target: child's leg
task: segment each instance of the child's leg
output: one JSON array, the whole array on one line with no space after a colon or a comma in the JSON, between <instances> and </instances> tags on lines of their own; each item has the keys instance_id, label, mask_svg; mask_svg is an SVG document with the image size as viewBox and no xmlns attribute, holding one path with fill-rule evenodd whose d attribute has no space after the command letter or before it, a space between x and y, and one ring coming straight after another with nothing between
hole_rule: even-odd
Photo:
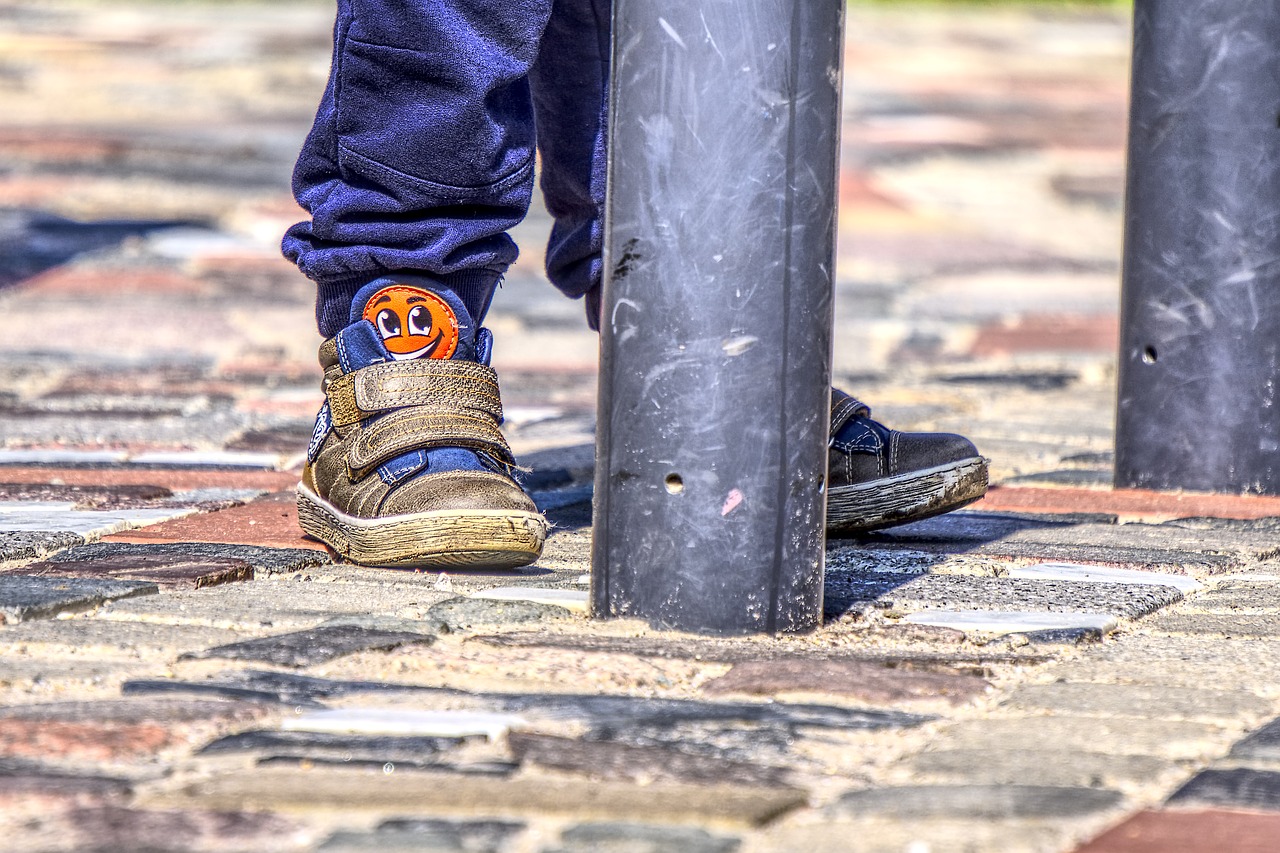
<instances>
[{"instance_id":1,"label":"child's leg","mask_svg":"<svg viewBox=\"0 0 1280 853\"><path fill-rule=\"evenodd\" d=\"M312 217L288 231L283 249L318 286L317 319L325 341L320 350L325 393L297 496L303 529L354 563L413 567L516 566L536 560L545 539L547 523L513 478L514 459L499 428L502 412L496 376L488 366L491 338L480 325L498 280L517 252L506 232L525 215L532 190L535 134L528 76L552 0L339 0L332 75L295 172L295 194Z\"/></svg>"},{"instance_id":2,"label":"child's leg","mask_svg":"<svg viewBox=\"0 0 1280 853\"><path fill-rule=\"evenodd\" d=\"M547 207L555 220L547 252L546 266L549 279L569 297L586 297L588 318L593 328L597 326L606 177L606 119L609 85L611 3L607 0L554 0L552 12L544 33L540 55L531 72L542 162L541 187Z\"/></svg>"},{"instance_id":3,"label":"child's leg","mask_svg":"<svg viewBox=\"0 0 1280 853\"><path fill-rule=\"evenodd\" d=\"M551 0L410 0L339 0L331 78L294 172L294 193L312 218L289 229L283 250L318 286L317 314L321 332L328 337L347 324L352 296L367 281L399 270L430 274L459 295L477 322L483 317L497 282L518 251L506 231L525 216L532 189L535 134L528 74L550 11Z\"/></svg>"}]
</instances>

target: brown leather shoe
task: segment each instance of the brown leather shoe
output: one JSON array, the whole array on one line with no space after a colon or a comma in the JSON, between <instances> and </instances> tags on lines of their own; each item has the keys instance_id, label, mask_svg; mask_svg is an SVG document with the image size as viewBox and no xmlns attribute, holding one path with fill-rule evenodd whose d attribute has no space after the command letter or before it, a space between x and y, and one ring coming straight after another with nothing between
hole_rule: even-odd
<instances>
[{"instance_id":1,"label":"brown leather shoe","mask_svg":"<svg viewBox=\"0 0 1280 853\"><path fill-rule=\"evenodd\" d=\"M852 535L912 522L957 509L984 496L988 482L988 461L980 456L975 446L962 436L943 433L911 433L895 431L871 419L869 407L843 392L832 388L832 410L828 472L827 532L829 536Z\"/></svg>"},{"instance_id":2,"label":"brown leather shoe","mask_svg":"<svg viewBox=\"0 0 1280 853\"><path fill-rule=\"evenodd\" d=\"M299 518L304 531L349 561L364 565L444 569L462 567L510 568L531 563L541 554L548 523L512 477L515 461L499 427L502 411L496 374L487 364L491 340L487 330L476 330L461 302L449 291L420 282L378 280L357 293L351 324L319 348L326 401L319 414L298 494Z\"/></svg>"}]
</instances>

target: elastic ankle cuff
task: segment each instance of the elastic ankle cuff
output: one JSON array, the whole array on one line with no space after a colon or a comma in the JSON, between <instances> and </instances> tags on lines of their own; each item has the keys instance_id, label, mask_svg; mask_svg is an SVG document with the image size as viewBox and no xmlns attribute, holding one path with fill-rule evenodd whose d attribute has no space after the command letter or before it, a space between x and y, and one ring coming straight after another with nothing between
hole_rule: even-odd
<instances>
[{"instance_id":1,"label":"elastic ankle cuff","mask_svg":"<svg viewBox=\"0 0 1280 853\"><path fill-rule=\"evenodd\" d=\"M396 271L376 274L367 274L317 283L316 319L320 334L325 338L331 337L350 323L351 306L357 292L368 283L379 278L395 278ZM501 272L487 269L460 271L444 275L434 275L429 273L402 271L407 275L432 279L453 291L462 301L478 327L488 310L501 277Z\"/></svg>"}]
</instances>

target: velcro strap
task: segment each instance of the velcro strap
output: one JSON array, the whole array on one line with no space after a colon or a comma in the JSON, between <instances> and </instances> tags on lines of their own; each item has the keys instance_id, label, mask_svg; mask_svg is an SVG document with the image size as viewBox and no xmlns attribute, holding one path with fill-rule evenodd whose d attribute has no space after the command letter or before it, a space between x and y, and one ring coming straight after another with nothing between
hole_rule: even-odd
<instances>
[{"instance_id":1,"label":"velcro strap","mask_svg":"<svg viewBox=\"0 0 1280 853\"><path fill-rule=\"evenodd\" d=\"M449 447L460 447L484 452L507 464L514 464L514 458L493 416L487 412L472 409L443 412L424 407L414 407L392 412L360 427L348 449L347 461L352 473L359 476L375 467L410 451Z\"/></svg>"},{"instance_id":2,"label":"velcro strap","mask_svg":"<svg viewBox=\"0 0 1280 853\"><path fill-rule=\"evenodd\" d=\"M489 367L473 362L457 360L419 359L411 361L379 363L341 376L330 383L325 390L335 424L340 427L350 426L378 413L402 408L422 406L444 413L473 409L488 415L496 422L501 421L502 411L496 373Z\"/></svg>"},{"instance_id":3,"label":"velcro strap","mask_svg":"<svg viewBox=\"0 0 1280 853\"><path fill-rule=\"evenodd\" d=\"M859 400L840 390L833 388L832 393L831 422L830 435L834 438L853 418L869 416L871 412L870 408Z\"/></svg>"}]
</instances>

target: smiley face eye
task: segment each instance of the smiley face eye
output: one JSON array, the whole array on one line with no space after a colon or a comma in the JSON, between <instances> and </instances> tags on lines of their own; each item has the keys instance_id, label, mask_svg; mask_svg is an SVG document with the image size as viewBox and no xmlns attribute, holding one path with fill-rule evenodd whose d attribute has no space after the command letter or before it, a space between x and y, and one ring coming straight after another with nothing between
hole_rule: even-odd
<instances>
[{"instance_id":1,"label":"smiley face eye","mask_svg":"<svg viewBox=\"0 0 1280 853\"><path fill-rule=\"evenodd\" d=\"M419 305L411 309L408 315L408 333L411 335L426 335L430 333L432 326L432 316L426 305Z\"/></svg>"},{"instance_id":2,"label":"smiley face eye","mask_svg":"<svg viewBox=\"0 0 1280 853\"><path fill-rule=\"evenodd\" d=\"M395 311L388 309L382 309L377 315L375 323L380 333L384 340L389 338L398 336L401 332L401 322L399 316Z\"/></svg>"}]
</instances>

